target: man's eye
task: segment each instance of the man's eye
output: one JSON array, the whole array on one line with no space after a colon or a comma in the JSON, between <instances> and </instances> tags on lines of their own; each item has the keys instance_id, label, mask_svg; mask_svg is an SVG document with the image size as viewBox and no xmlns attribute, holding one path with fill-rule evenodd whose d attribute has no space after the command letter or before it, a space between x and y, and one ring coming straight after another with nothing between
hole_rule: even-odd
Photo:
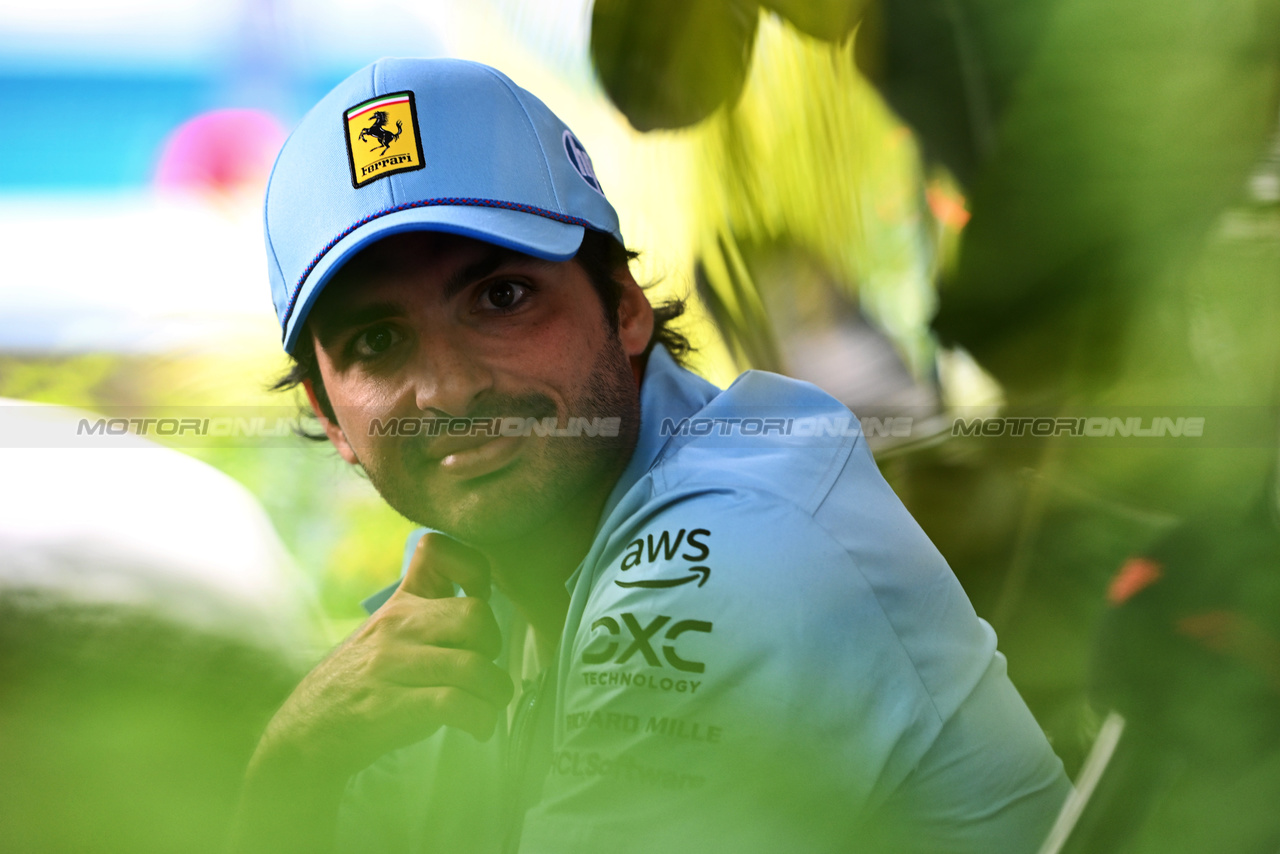
<instances>
[{"instance_id":1,"label":"man's eye","mask_svg":"<svg viewBox=\"0 0 1280 854\"><path fill-rule=\"evenodd\" d=\"M401 340L401 336L388 326L378 326L367 330L358 335L353 342L352 351L359 358L370 358L378 356L385 352Z\"/></svg>"},{"instance_id":2,"label":"man's eye","mask_svg":"<svg viewBox=\"0 0 1280 854\"><path fill-rule=\"evenodd\" d=\"M507 311L512 309L520 303L527 295L529 288L521 283L510 281L500 281L486 287L482 294L482 307L495 309L499 311Z\"/></svg>"}]
</instances>

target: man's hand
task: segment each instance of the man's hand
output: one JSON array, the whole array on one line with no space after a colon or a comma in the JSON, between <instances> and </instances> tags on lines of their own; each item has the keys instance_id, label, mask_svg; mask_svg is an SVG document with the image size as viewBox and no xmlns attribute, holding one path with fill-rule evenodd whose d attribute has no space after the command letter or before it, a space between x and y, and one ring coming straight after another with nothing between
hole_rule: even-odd
<instances>
[{"instance_id":1,"label":"man's hand","mask_svg":"<svg viewBox=\"0 0 1280 854\"><path fill-rule=\"evenodd\" d=\"M261 750L285 750L294 758L350 776L389 750L423 739L444 724L464 729L483 741L491 735L514 690L509 675L492 663L501 650L502 638L487 599L489 592L488 568L482 557L440 534L427 534L419 541L405 577L395 594L358 630L305 678L270 723ZM454 597L455 581L470 595Z\"/></svg>"},{"instance_id":2,"label":"man's hand","mask_svg":"<svg viewBox=\"0 0 1280 854\"><path fill-rule=\"evenodd\" d=\"M249 767L241 810L238 848L325 850L330 845L334 813L348 778L388 751L426 738L444 724L463 729L483 741L491 736L514 692L510 676L492 662L502 649L502 636L487 600L490 584L485 558L440 534L427 534L420 540L399 589L366 623L307 675L270 722ZM454 597L454 582L469 595ZM281 815L280 797L290 802Z\"/></svg>"}]
</instances>

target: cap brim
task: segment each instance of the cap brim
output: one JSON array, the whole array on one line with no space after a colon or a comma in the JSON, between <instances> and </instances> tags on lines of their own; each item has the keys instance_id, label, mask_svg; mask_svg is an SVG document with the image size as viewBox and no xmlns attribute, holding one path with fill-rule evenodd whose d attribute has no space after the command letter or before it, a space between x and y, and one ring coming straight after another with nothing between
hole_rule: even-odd
<instances>
[{"instance_id":1,"label":"cap brim","mask_svg":"<svg viewBox=\"0 0 1280 854\"><path fill-rule=\"evenodd\" d=\"M584 236L584 226L560 222L540 215L500 208L472 206L426 206L387 214L356 230L334 245L314 267L302 285L285 330L283 345L286 352L292 352L309 312L330 278L363 247L392 234L413 231L429 231L449 233L472 238L552 261L568 261L577 253Z\"/></svg>"}]
</instances>

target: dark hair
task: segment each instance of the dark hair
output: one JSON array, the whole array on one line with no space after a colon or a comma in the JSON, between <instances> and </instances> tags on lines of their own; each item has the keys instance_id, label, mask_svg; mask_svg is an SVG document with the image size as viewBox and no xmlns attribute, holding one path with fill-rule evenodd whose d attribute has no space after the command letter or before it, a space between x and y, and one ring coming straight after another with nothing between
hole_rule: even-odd
<instances>
[{"instance_id":1,"label":"dark hair","mask_svg":"<svg viewBox=\"0 0 1280 854\"><path fill-rule=\"evenodd\" d=\"M637 252L628 249L607 233L586 229L582 244L573 259L584 270L600 299L605 317L614 333L618 331L618 310L624 286L614 278L614 274L638 256ZM309 379L322 413L331 420L336 420L319 372L312 339L305 328L298 337L290 368L268 388L272 391L284 391L297 387ZM655 305L653 334L644 352L645 359L656 344L662 344L679 364L685 364L687 355L694 350L687 337L672 326L673 322L685 313L686 300L677 298ZM323 432L301 429L298 433L308 439L323 440L327 438ZM303 404L304 414L310 414L310 408Z\"/></svg>"}]
</instances>

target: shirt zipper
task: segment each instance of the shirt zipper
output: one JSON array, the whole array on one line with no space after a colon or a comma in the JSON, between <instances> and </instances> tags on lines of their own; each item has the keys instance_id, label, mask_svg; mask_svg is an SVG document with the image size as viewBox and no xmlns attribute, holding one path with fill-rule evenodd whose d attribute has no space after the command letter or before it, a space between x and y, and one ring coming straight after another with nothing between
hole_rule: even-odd
<instances>
[{"instance_id":1,"label":"shirt zipper","mask_svg":"<svg viewBox=\"0 0 1280 854\"><path fill-rule=\"evenodd\" d=\"M506 769L510 794L508 798L508 831L504 850L510 854L514 854L518 848L523 824L524 814L530 804L525 803L528 792L529 755L536 735L538 714L548 678L552 668L548 667L541 672L536 680L526 681L513 718L508 746Z\"/></svg>"}]
</instances>

